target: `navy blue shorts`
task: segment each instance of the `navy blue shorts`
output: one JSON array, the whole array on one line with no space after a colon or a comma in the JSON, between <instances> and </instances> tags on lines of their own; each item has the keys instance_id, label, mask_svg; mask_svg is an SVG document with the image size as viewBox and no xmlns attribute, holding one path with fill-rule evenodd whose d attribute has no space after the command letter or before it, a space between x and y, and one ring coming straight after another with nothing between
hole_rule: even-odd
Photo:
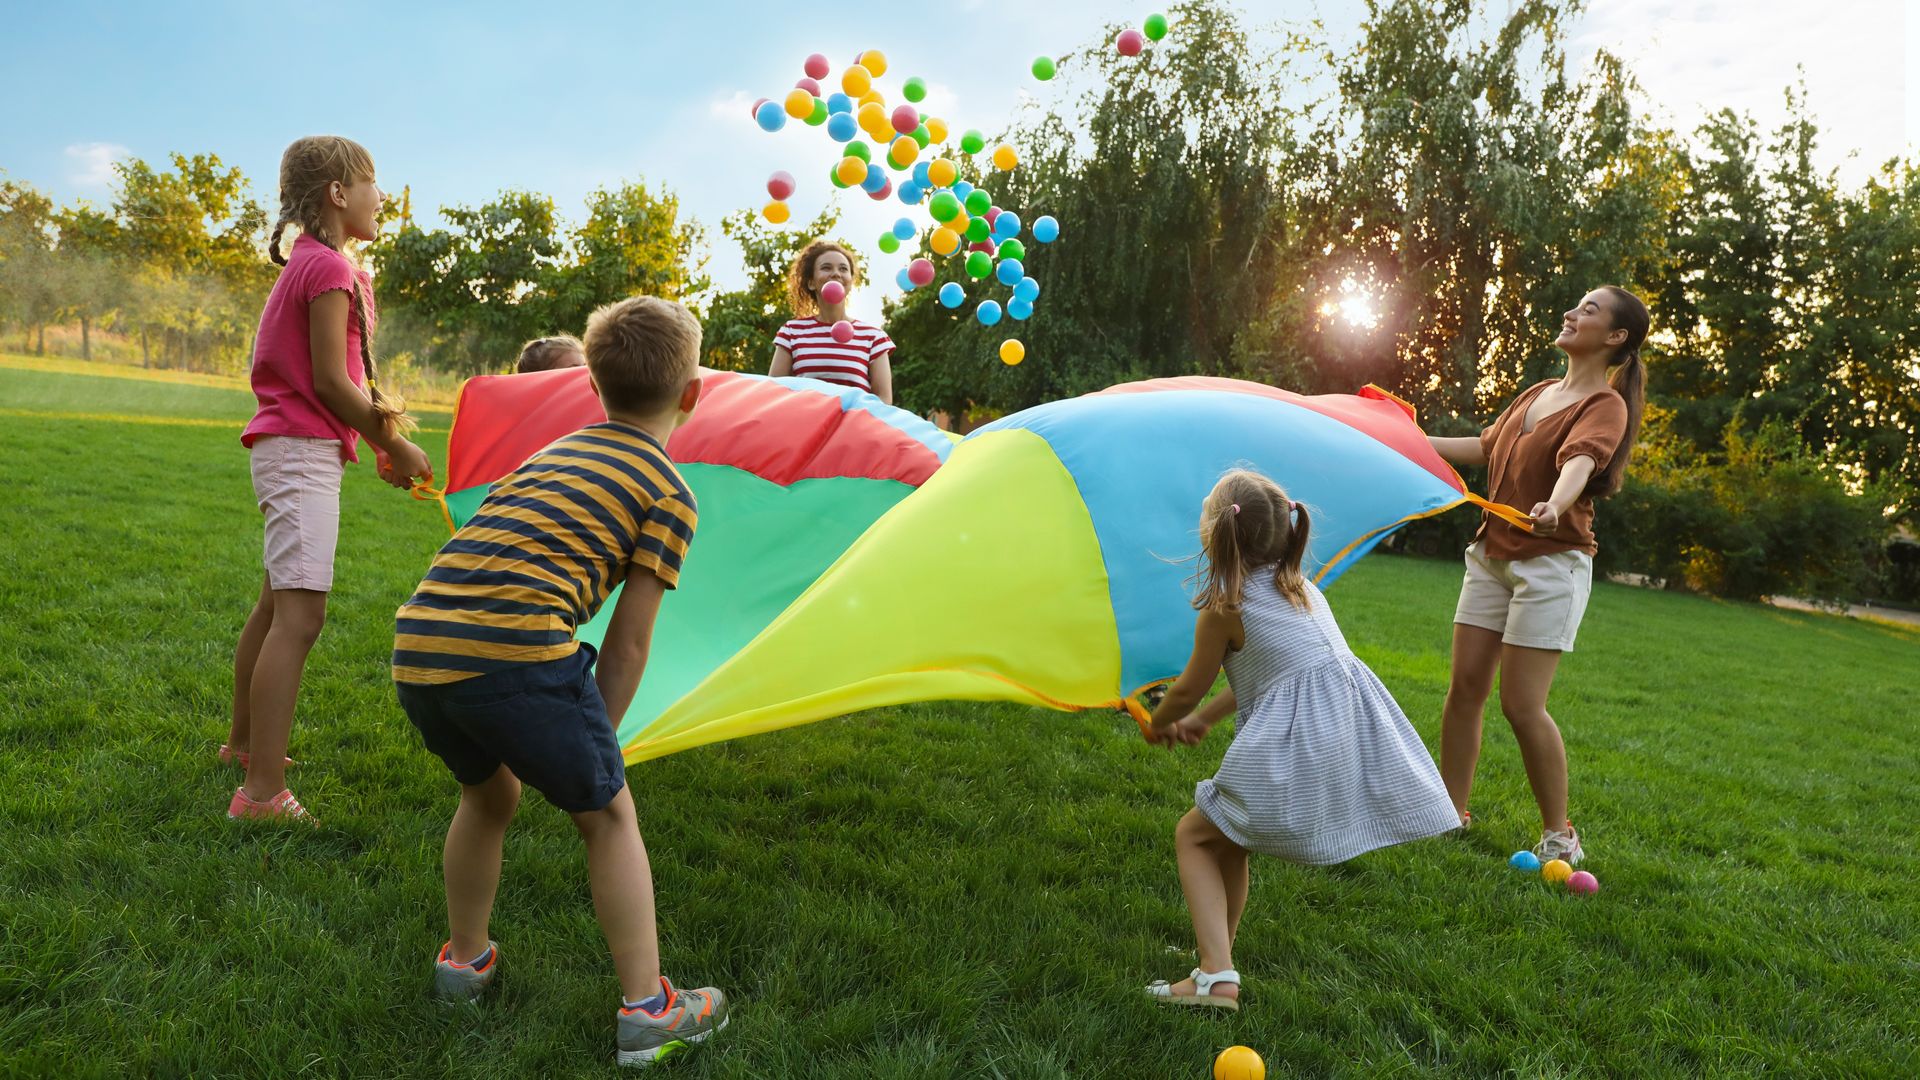
<instances>
[{"instance_id":1,"label":"navy blue shorts","mask_svg":"<svg viewBox=\"0 0 1920 1080\"><path fill-rule=\"evenodd\" d=\"M431 751L441 758L462 785L484 784L503 765L563 811L582 812L603 809L625 784L624 764L615 734L591 670L597 651L583 642L574 655L441 685L396 684L400 704Z\"/></svg>"}]
</instances>

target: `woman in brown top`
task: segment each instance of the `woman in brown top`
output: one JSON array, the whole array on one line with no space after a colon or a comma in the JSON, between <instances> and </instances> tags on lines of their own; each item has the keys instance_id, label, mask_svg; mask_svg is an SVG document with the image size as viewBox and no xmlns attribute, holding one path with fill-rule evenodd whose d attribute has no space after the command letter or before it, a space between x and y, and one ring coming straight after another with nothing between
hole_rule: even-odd
<instances>
[{"instance_id":1,"label":"woman in brown top","mask_svg":"<svg viewBox=\"0 0 1920 1080\"><path fill-rule=\"evenodd\" d=\"M1467 803L1480 750L1483 710L1497 672L1501 679L1501 707L1515 735L1543 821L1538 857L1578 863L1585 853L1567 815L1567 767L1563 740L1545 705L1562 652L1571 651L1590 588L1595 539L1592 531L1593 499L1619 490L1640 423L1644 397L1644 368L1639 354L1650 324L1645 303L1623 288L1604 286L1589 293L1565 316L1555 344L1567 357L1566 376L1529 387L1477 438L1429 438L1436 451L1456 465L1488 465L1492 501L1529 509L1533 527L1526 531L1487 514L1466 556L1467 569L1455 617L1451 684L1442 719L1441 773L1464 826L1471 823Z\"/></svg>"}]
</instances>

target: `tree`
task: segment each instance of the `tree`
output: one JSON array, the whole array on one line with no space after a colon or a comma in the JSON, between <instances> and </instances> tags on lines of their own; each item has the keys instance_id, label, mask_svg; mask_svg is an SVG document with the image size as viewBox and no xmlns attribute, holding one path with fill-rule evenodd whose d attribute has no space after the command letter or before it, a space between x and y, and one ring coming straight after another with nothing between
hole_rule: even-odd
<instances>
[{"instance_id":1,"label":"tree","mask_svg":"<svg viewBox=\"0 0 1920 1080\"><path fill-rule=\"evenodd\" d=\"M36 354L45 354L44 326L59 314L60 291L52 237L53 205L50 199L30 186L10 181L0 184L0 306L0 314L19 323L33 340L29 343Z\"/></svg>"}]
</instances>

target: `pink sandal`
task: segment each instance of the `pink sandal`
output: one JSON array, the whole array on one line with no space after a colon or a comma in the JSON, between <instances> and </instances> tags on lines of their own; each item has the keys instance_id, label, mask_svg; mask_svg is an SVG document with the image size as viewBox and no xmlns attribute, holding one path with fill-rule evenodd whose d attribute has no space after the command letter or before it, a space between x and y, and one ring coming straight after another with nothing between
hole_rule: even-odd
<instances>
[{"instance_id":1,"label":"pink sandal","mask_svg":"<svg viewBox=\"0 0 1920 1080\"><path fill-rule=\"evenodd\" d=\"M250 766L250 753L246 751L233 751L227 744L222 744L217 751L217 761L222 764L236 764L244 770ZM291 757L284 759L287 767L298 765Z\"/></svg>"}]
</instances>

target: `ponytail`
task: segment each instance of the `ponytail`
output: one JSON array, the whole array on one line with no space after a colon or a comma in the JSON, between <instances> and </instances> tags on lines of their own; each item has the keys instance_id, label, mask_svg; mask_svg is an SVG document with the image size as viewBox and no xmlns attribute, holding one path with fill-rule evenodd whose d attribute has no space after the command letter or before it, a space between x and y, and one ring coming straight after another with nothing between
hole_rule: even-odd
<instances>
[{"instance_id":1,"label":"ponytail","mask_svg":"<svg viewBox=\"0 0 1920 1080\"><path fill-rule=\"evenodd\" d=\"M1310 607L1301 568L1310 538L1310 514L1303 503L1292 502L1288 534L1275 575L1275 588L1297 608L1307 611Z\"/></svg>"},{"instance_id":2,"label":"ponytail","mask_svg":"<svg viewBox=\"0 0 1920 1080\"><path fill-rule=\"evenodd\" d=\"M287 259L280 249L281 239L287 226L294 223L292 218L287 215L283 205L281 215L274 223L269 231L268 242L268 252L271 260L275 265L283 266L287 265Z\"/></svg>"},{"instance_id":3,"label":"ponytail","mask_svg":"<svg viewBox=\"0 0 1920 1080\"><path fill-rule=\"evenodd\" d=\"M1650 316L1643 301L1628 290L1615 286L1602 286L1612 301L1614 326L1627 330L1627 339L1609 362L1609 384L1624 398L1628 413L1626 427L1619 445L1606 466L1591 479L1586 489L1588 494L1596 497L1612 495L1622 488L1640 429L1644 411L1646 373L1641 353L1650 325Z\"/></svg>"}]
</instances>

